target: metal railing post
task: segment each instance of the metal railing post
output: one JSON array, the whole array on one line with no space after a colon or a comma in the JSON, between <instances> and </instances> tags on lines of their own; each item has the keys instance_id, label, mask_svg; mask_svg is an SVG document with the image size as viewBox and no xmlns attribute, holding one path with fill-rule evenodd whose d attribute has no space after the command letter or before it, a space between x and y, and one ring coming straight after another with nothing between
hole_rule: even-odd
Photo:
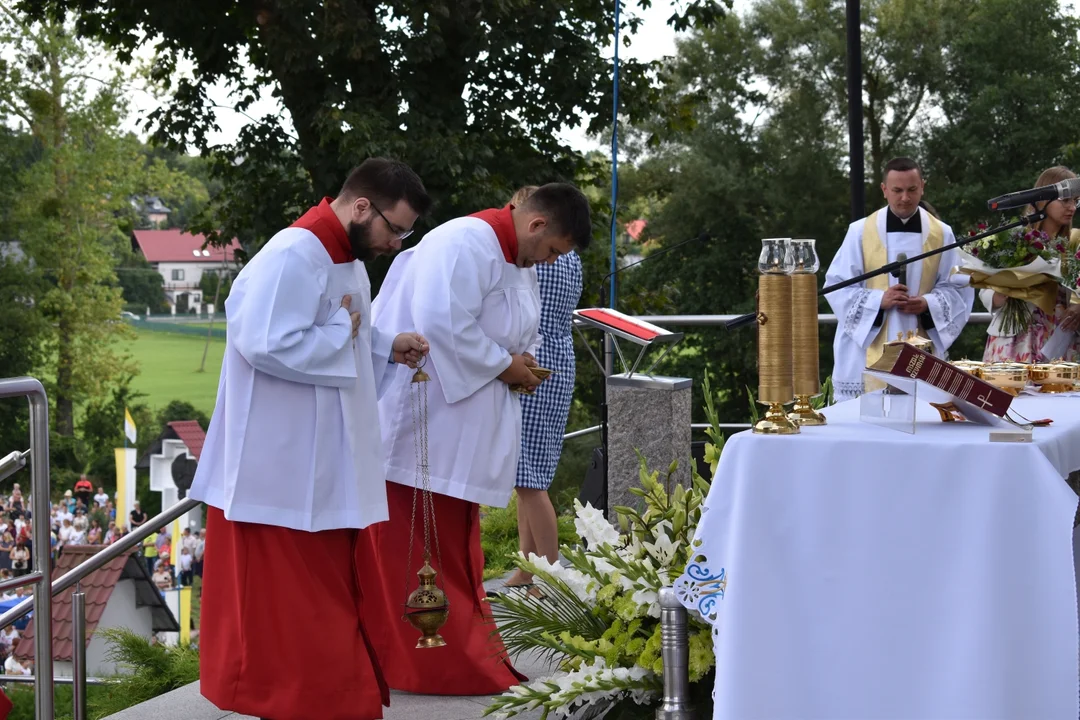
<instances>
[{"instance_id":1,"label":"metal railing post","mask_svg":"<svg viewBox=\"0 0 1080 720\"><path fill-rule=\"evenodd\" d=\"M76 591L72 593L72 635L73 651L72 655L73 669L73 714L74 720L86 720L87 698L86 694L87 678L86 655L86 632L85 595L77 585Z\"/></svg>"},{"instance_id":2,"label":"metal railing post","mask_svg":"<svg viewBox=\"0 0 1080 720\"><path fill-rule=\"evenodd\" d=\"M49 520L51 513L49 466L49 424L47 395L40 381L29 377L0 379L0 398L24 396L28 398L30 414L30 444L32 517L33 571L40 576L33 584L34 605L37 609L34 619L35 673L35 712L37 718L52 720L54 712L53 693L52 633L51 622L50 554L51 550ZM5 464L12 462L12 458L8 457Z\"/></svg>"},{"instance_id":3,"label":"metal railing post","mask_svg":"<svg viewBox=\"0 0 1080 720\"><path fill-rule=\"evenodd\" d=\"M661 610L661 652L663 667L663 676L664 694L662 703L655 716L657 720L692 720L693 716L689 696L689 683L687 617L687 611L678 600L673 588L665 587L660 590L659 599Z\"/></svg>"}]
</instances>

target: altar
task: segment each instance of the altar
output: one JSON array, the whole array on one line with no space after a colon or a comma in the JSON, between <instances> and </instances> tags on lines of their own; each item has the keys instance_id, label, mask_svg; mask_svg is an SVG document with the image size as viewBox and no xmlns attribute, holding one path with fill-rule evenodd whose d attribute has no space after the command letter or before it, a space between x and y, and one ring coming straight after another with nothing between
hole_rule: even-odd
<instances>
[{"instance_id":1,"label":"altar","mask_svg":"<svg viewBox=\"0 0 1080 720\"><path fill-rule=\"evenodd\" d=\"M914 435L859 422L859 400L827 408L828 426L803 428L800 435L774 436L739 433L724 448L697 532L701 553L675 585L681 601L711 621L717 660L714 714L716 719L929 720L1079 717L1080 678L1077 588L1072 542L1077 496L1064 479L1080 467L1080 398L1020 396L1012 407L1028 419L1053 418L1053 425L1034 429L1030 443L990 443L988 427L965 423L943 423L934 408L919 402Z\"/></svg>"}]
</instances>

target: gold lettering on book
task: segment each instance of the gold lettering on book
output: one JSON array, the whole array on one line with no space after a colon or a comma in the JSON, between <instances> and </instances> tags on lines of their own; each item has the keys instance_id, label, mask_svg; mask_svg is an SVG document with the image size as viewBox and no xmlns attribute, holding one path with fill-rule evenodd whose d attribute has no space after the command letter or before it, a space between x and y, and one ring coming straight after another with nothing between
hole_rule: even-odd
<instances>
[{"instance_id":1,"label":"gold lettering on book","mask_svg":"<svg viewBox=\"0 0 1080 720\"><path fill-rule=\"evenodd\" d=\"M987 405L991 404L991 400L985 394L977 396L976 400L980 402L982 409L986 409Z\"/></svg>"},{"instance_id":2,"label":"gold lettering on book","mask_svg":"<svg viewBox=\"0 0 1080 720\"><path fill-rule=\"evenodd\" d=\"M919 355L911 358L907 366L907 373L911 378L916 378L921 370L925 360L923 356Z\"/></svg>"}]
</instances>

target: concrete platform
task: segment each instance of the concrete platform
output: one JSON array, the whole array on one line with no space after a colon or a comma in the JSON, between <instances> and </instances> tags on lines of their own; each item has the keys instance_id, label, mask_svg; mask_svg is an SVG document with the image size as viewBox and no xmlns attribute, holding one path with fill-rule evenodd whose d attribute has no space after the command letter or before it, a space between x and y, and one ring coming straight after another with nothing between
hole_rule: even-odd
<instances>
[{"instance_id":1,"label":"concrete platform","mask_svg":"<svg viewBox=\"0 0 1080 720\"><path fill-rule=\"evenodd\" d=\"M206 720L259 720L248 716L220 710L202 696L197 682L116 714L108 716L107 720ZM491 701L491 697L430 696L391 691L391 706L383 711L383 720L415 720L420 717L429 720L481 720L484 710ZM515 666L532 680L552 674L550 667L533 659L522 658L515 662ZM540 710L520 715L523 720L537 720L541 715Z\"/></svg>"},{"instance_id":2,"label":"concrete platform","mask_svg":"<svg viewBox=\"0 0 1080 720\"><path fill-rule=\"evenodd\" d=\"M220 710L202 696L197 682L121 712L108 716L107 720L223 720L259 720L248 716ZM484 710L490 703L492 697L430 696L391 691L391 705L383 711L383 720L415 720L420 717L429 720L481 720ZM553 669L534 656L523 656L515 659L515 667L532 680L552 675ZM503 585L504 577L485 582L486 589L493 590ZM521 715L522 720L538 720L542 713L538 710Z\"/></svg>"}]
</instances>

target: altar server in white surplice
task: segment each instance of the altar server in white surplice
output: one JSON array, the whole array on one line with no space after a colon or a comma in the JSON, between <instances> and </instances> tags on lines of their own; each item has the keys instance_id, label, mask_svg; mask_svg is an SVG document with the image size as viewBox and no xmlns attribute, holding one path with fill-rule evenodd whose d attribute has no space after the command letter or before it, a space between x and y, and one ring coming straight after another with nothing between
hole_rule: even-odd
<instances>
[{"instance_id":1,"label":"altar server in white surplice","mask_svg":"<svg viewBox=\"0 0 1080 720\"><path fill-rule=\"evenodd\" d=\"M950 279L951 270L960 264L957 250L950 250L906 266L906 276L883 275L825 295L839 321L834 342L833 384L837 401L856 397L863 392L862 374L866 366L879 359L885 343L911 331L932 341L937 355L943 358L967 322L974 298L973 290ZM828 286L879 268L903 255L909 258L930 250L956 243L952 229L919 206L924 188L921 168L910 158L896 158L886 165L881 188L889 205L851 224L841 247L828 269L825 282Z\"/></svg>"},{"instance_id":2,"label":"altar server in white surplice","mask_svg":"<svg viewBox=\"0 0 1080 720\"><path fill-rule=\"evenodd\" d=\"M404 163L373 157L352 172L337 198L327 198L273 237L239 274L226 303L228 333L216 404L189 495L208 504L200 638L201 692L220 709L275 720L375 720L390 699L358 608L362 591L352 566L359 529L388 517L377 396L381 380L393 363L417 363L427 349L422 335L372 326L369 282L363 260L397 251L431 201L418 177ZM301 607L321 631L302 635L285 632ZM281 660L302 655L305 661L282 674Z\"/></svg>"},{"instance_id":3,"label":"altar server in white surplice","mask_svg":"<svg viewBox=\"0 0 1080 720\"><path fill-rule=\"evenodd\" d=\"M376 327L415 326L430 343L428 396L429 468L440 555L432 558L451 607L447 624L439 631L448 645L436 650L414 650L418 633L402 621L403 590L415 582L424 540L422 515L417 513L414 534L410 537L417 458L411 402L411 370L395 367L379 404L387 463L389 521L365 530L358 546L358 574L365 589L361 614L376 629L371 636L390 688L416 693L447 695L488 695L501 692L523 679L513 669L493 627L482 582L484 559L480 542L479 505L506 506L515 484L522 425L521 403L511 386L539 384L529 369L538 343L541 306L535 264L553 262L561 255L586 247L592 234L588 199L573 185L551 184L538 188L520 207L512 205L453 220L434 229L415 247L395 258L373 307Z\"/></svg>"}]
</instances>

